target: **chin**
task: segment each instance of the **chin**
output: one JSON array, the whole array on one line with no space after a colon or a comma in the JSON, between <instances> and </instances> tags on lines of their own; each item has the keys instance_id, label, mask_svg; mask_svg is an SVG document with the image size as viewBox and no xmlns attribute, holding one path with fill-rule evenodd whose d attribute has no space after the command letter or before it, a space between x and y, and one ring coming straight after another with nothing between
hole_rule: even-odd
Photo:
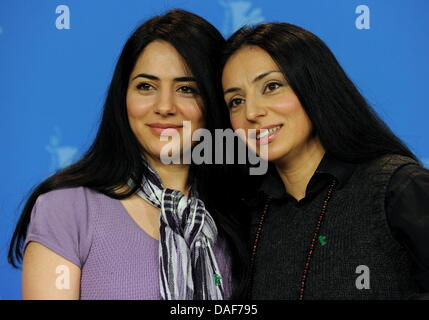
<instances>
[{"instance_id":1,"label":"chin","mask_svg":"<svg viewBox=\"0 0 429 320\"><path fill-rule=\"evenodd\" d=\"M153 158L160 159L162 150L165 145L150 145L146 150L147 153ZM167 150L171 150L171 148L167 148Z\"/></svg>"},{"instance_id":2,"label":"chin","mask_svg":"<svg viewBox=\"0 0 429 320\"><path fill-rule=\"evenodd\" d=\"M284 150L279 150L279 148L270 148L269 146L268 151L268 157L263 157L258 151L258 156L270 162L275 162L287 156L289 152L283 148L280 148Z\"/></svg>"}]
</instances>

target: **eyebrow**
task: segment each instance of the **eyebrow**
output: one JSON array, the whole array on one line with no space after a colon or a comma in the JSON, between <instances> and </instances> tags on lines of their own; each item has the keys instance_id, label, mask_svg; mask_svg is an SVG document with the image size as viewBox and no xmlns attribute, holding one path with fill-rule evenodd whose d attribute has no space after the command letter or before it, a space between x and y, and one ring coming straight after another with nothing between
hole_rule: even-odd
<instances>
[{"instance_id":1,"label":"eyebrow","mask_svg":"<svg viewBox=\"0 0 429 320\"><path fill-rule=\"evenodd\" d=\"M272 70L274 71L269 71L261 74L257 76L253 79L252 83L254 83L262 79L272 73L278 72L281 73L281 71ZM240 90L240 88L236 87L232 87L234 88L230 88L224 91L224 95L225 95L232 92L236 92Z\"/></svg>"},{"instance_id":2,"label":"eyebrow","mask_svg":"<svg viewBox=\"0 0 429 320\"><path fill-rule=\"evenodd\" d=\"M140 77L145 78L152 80L159 81L160 79L159 77L152 75L144 73L141 73L132 78L132 81ZM195 78L190 76L184 76L180 77L177 77L173 79L173 81L178 82L196 82Z\"/></svg>"}]
</instances>

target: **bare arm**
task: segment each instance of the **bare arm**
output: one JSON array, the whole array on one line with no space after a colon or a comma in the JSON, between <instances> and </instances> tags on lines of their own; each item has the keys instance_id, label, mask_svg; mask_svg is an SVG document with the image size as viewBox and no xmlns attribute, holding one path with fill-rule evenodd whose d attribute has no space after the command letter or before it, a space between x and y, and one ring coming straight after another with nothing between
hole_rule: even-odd
<instances>
[{"instance_id":1,"label":"bare arm","mask_svg":"<svg viewBox=\"0 0 429 320\"><path fill-rule=\"evenodd\" d=\"M22 275L22 297L26 300L78 300L80 297L80 285L81 271L79 267L67 260L41 244L36 242L30 242L26 248L24 255Z\"/></svg>"}]
</instances>

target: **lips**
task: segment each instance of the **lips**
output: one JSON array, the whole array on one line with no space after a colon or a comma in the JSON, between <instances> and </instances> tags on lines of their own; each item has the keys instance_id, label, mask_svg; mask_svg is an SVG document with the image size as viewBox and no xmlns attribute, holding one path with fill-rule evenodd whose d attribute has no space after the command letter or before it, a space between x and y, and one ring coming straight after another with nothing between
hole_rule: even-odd
<instances>
[{"instance_id":1,"label":"lips","mask_svg":"<svg viewBox=\"0 0 429 320\"><path fill-rule=\"evenodd\" d=\"M152 128L160 128L164 129L171 128L182 128L183 126L184 125L179 125L168 123L149 123L148 126Z\"/></svg>"},{"instance_id":2,"label":"lips","mask_svg":"<svg viewBox=\"0 0 429 320\"><path fill-rule=\"evenodd\" d=\"M261 137L261 135L268 134L274 132L279 129L284 125L282 124L277 124L273 125L265 126L255 130L254 132L250 132L249 135L249 137L253 139L257 139Z\"/></svg>"},{"instance_id":3,"label":"lips","mask_svg":"<svg viewBox=\"0 0 429 320\"><path fill-rule=\"evenodd\" d=\"M179 125L170 123L150 123L146 125L149 126L151 130L154 134L159 136L164 135L170 135L175 133L178 129L183 128L183 125ZM172 131L174 132L169 132Z\"/></svg>"},{"instance_id":4,"label":"lips","mask_svg":"<svg viewBox=\"0 0 429 320\"><path fill-rule=\"evenodd\" d=\"M257 139L261 139L266 136L278 130L283 126L281 125L276 125L278 126L267 128L265 128L257 131L256 138Z\"/></svg>"},{"instance_id":5,"label":"lips","mask_svg":"<svg viewBox=\"0 0 429 320\"><path fill-rule=\"evenodd\" d=\"M276 137L283 126L283 124L275 124L277 125L272 125L261 127L262 128L256 130L256 132L249 135L249 137L255 139L256 144L260 145L261 144L267 144L274 140L275 136Z\"/></svg>"}]
</instances>

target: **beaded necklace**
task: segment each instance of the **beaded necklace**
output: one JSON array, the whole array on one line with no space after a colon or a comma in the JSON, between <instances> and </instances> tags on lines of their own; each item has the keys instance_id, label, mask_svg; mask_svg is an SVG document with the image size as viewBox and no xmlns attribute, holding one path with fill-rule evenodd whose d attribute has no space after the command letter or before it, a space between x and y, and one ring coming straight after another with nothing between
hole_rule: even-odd
<instances>
[{"instance_id":1,"label":"beaded necklace","mask_svg":"<svg viewBox=\"0 0 429 320\"><path fill-rule=\"evenodd\" d=\"M307 280L311 262L315 248L317 238L318 238L322 222L325 216L329 202L331 198L336 185L336 181L337 180L333 179L329 187L322 206L321 212L317 220L316 224L307 253L300 283L299 290L298 300L303 300L304 298L306 280ZM249 299L251 294L253 283L254 267L258 245L261 237L265 218L271 203L271 199L269 196L266 201L263 209L260 216L256 230L254 243L252 249L250 264L250 269L251 273L250 284L248 294Z\"/></svg>"}]
</instances>

